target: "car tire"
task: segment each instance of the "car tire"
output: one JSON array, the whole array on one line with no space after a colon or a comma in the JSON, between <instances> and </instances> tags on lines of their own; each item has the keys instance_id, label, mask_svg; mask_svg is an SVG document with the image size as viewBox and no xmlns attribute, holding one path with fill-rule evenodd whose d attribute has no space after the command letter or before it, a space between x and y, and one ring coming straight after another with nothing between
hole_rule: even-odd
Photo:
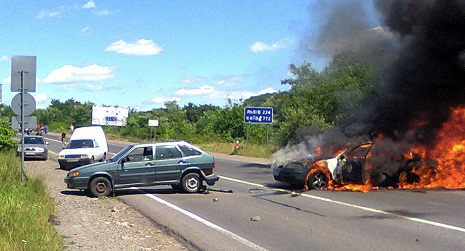
<instances>
[{"instance_id":1,"label":"car tire","mask_svg":"<svg viewBox=\"0 0 465 251\"><path fill-rule=\"evenodd\" d=\"M89 187L88 189L91 195L94 197L109 196L112 192L112 187L111 183L107 178L103 177L96 177L89 183Z\"/></svg>"},{"instance_id":2,"label":"car tire","mask_svg":"<svg viewBox=\"0 0 465 251\"><path fill-rule=\"evenodd\" d=\"M181 186L184 192L189 193L197 193L200 191L201 183L200 177L198 173L194 173L190 172L192 173L187 173L182 179L182 181Z\"/></svg>"},{"instance_id":3,"label":"car tire","mask_svg":"<svg viewBox=\"0 0 465 251\"><path fill-rule=\"evenodd\" d=\"M323 172L318 171L310 175L310 176L307 183L309 189L315 189L320 190L324 189L328 187L328 183L329 179L328 178Z\"/></svg>"}]
</instances>

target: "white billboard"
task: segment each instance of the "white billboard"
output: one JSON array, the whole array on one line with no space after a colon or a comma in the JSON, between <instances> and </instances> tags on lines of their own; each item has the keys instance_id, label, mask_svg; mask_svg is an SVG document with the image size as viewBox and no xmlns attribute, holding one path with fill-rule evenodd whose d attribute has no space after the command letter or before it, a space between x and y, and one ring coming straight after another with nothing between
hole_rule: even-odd
<instances>
[{"instance_id":1,"label":"white billboard","mask_svg":"<svg viewBox=\"0 0 465 251\"><path fill-rule=\"evenodd\" d=\"M92 125L100 125L121 126L125 126L127 122L128 112L129 114L129 108L121 108L107 107L94 105L92 109Z\"/></svg>"}]
</instances>

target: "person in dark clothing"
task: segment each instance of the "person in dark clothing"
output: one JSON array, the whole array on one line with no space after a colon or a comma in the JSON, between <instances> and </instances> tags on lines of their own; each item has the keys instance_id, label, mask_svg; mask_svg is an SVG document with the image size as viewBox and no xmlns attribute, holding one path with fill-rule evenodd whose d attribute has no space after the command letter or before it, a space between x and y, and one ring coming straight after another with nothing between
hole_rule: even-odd
<instances>
[{"instance_id":1,"label":"person in dark clothing","mask_svg":"<svg viewBox=\"0 0 465 251\"><path fill-rule=\"evenodd\" d=\"M61 141L63 145L65 144L64 139L65 141L66 135L65 131L62 131L61 136Z\"/></svg>"}]
</instances>

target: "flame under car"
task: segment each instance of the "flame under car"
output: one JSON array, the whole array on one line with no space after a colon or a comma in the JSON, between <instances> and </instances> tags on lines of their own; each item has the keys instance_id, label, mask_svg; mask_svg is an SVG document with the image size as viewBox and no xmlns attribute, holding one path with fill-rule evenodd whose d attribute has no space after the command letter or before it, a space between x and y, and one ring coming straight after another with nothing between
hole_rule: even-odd
<instances>
[{"instance_id":1,"label":"flame under car","mask_svg":"<svg viewBox=\"0 0 465 251\"><path fill-rule=\"evenodd\" d=\"M308 189L336 189L349 184L364 185L383 187L396 187L400 181L410 183L418 182L419 176L412 172L412 169L423 163L416 159L399 160L392 163L396 165L393 172L384 171L379 173L372 173L372 163L368 160L370 156L370 151L373 147L373 143L369 142L338 152L334 156L326 158L316 158L314 159L306 158L296 161L290 161L284 164L278 165L273 169L274 180L286 183L296 187L304 187Z\"/></svg>"}]
</instances>

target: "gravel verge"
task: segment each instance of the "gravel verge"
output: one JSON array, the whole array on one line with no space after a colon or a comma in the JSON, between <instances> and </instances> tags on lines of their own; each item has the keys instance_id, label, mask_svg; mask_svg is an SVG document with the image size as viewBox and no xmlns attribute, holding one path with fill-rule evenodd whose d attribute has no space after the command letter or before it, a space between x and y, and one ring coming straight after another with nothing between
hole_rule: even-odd
<instances>
[{"instance_id":1,"label":"gravel verge","mask_svg":"<svg viewBox=\"0 0 465 251\"><path fill-rule=\"evenodd\" d=\"M185 242L179 239L173 234L152 222L146 217L114 197L104 198L90 198L80 191L67 190L64 181L67 172L59 169L56 161L48 160L46 161L26 161L24 166L26 174L31 177L41 177L44 181L50 196L55 202L57 215L50 217L49 221L56 226L58 233L64 238L65 250L164 250L170 251L190 250Z\"/></svg>"}]
</instances>

